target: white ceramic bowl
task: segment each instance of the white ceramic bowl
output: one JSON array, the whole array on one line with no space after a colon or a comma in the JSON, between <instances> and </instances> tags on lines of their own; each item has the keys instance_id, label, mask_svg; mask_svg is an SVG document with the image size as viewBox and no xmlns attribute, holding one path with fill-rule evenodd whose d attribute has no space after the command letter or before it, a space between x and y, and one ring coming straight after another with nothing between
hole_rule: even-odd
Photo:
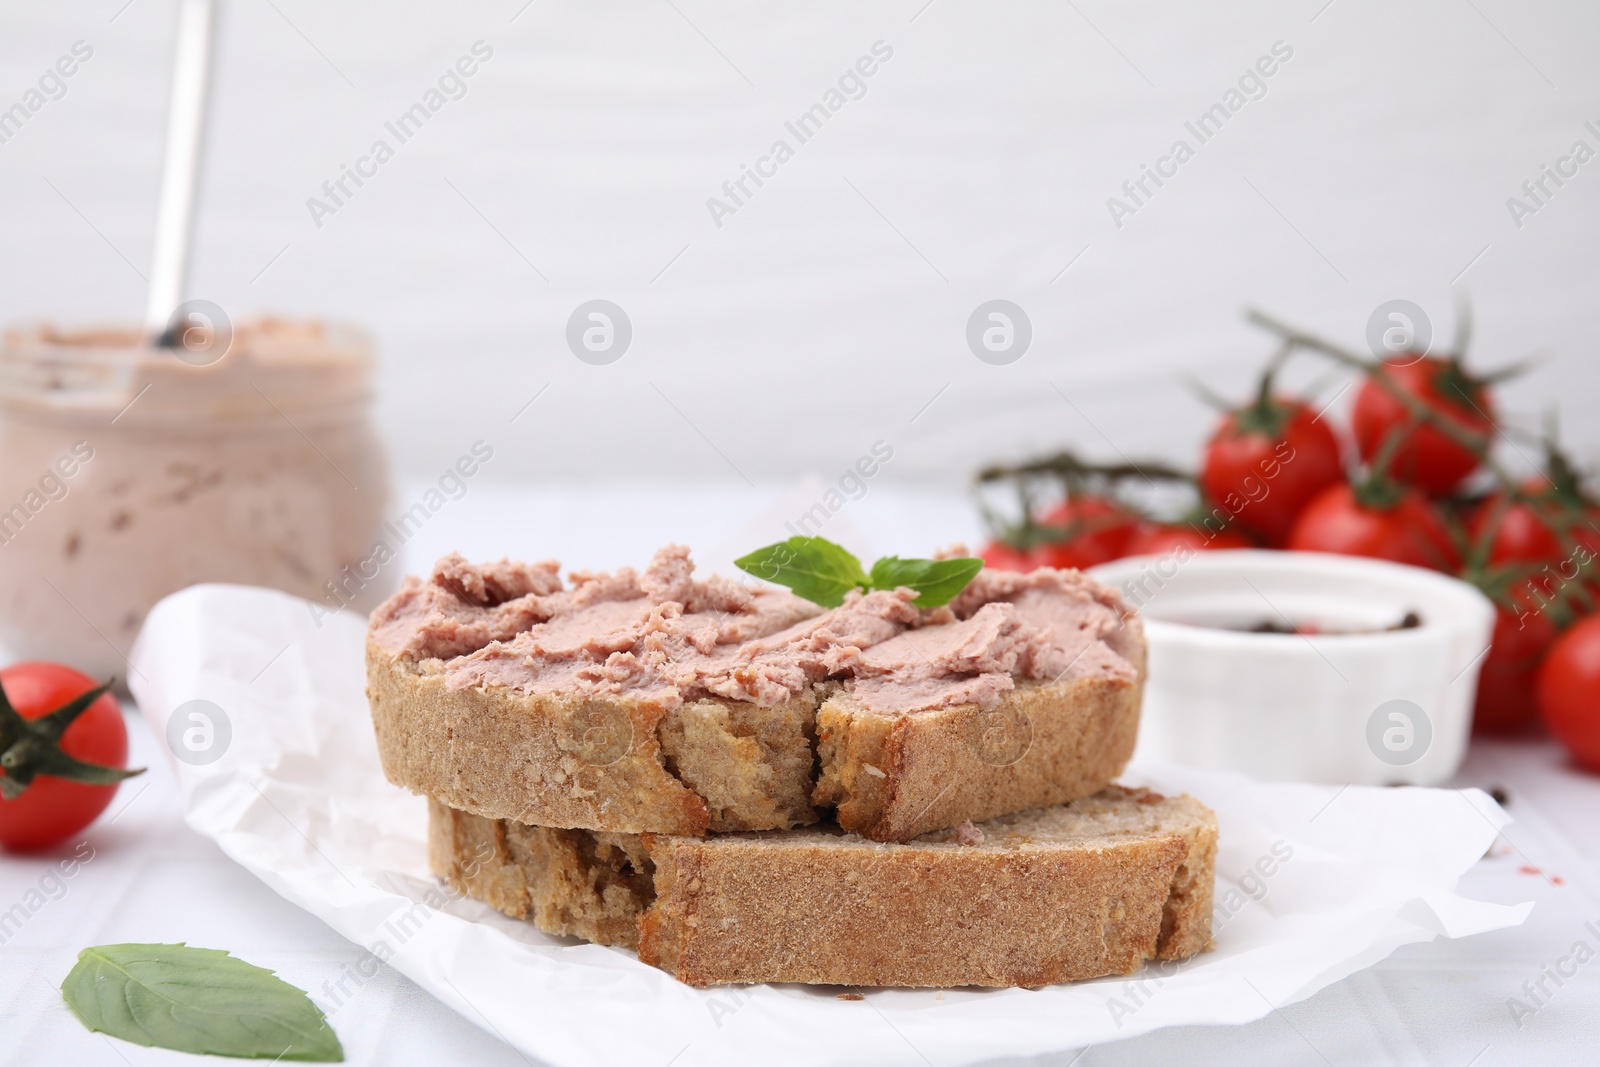
<instances>
[{"instance_id":1,"label":"white ceramic bowl","mask_svg":"<svg viewBox=\"0 0 1600 1067\"><path fill-rule=\"evenodd\" d=\"M1133 557L1095 567L1090 574L1121 591L1144 617L1149 643L1149 673L1141 722L1138 755L1192 765L1241 771L1259 779L1369 784L1440 784L1457 770L1467 745L1478 672L1492 633L1494 608L1475 587L1433 571L1358 557L1258 550L1227 550ZM1250 633L1242 629L1263 621L1381 630L1354 634ZM1419 627L1381 632L1410 612L1421 618Z\"/></svg>"}]
</instances>

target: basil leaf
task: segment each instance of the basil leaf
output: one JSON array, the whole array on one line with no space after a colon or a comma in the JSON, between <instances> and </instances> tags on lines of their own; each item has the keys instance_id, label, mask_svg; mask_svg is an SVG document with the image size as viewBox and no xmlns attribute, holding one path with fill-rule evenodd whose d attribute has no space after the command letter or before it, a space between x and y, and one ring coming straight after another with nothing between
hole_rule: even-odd
<instances>
[{"instance_id":1,"label":"basil leaf","mask_svg":"<svg viewBox=\"0 0 1600 1067\"><path fill-rule=\"evenodd\" d=\"M868 586L869 580L858 559L844 548L820 537L798 535L757 550L734 561L736 566L755 576L790 588L796 595L825 607L838 607L850 590Z\"/></svg>"},{"instance_id":2,"label":"basil leaf","mask_svg":"<svg viewBox=\"0 0 1600 1067\"><path fill-rule=\"evenodd\" d=\"M840 606L849 590L860 588L891 590L904 586L919 593L913 604L926 609L943 605L958 595L984 566L982 559L964 558L946 560L883 558L874 563L870 576L863 571L860 561L843 547L820 537L797 535L742 556L734 564L754 576L789 587L798 595L828 608Z\"/></svg>"},{"instance_id":3,"label":"basil leaf","mask_svg":"<svg viewBox=\"0 0 1600 1067\"><path fill-rule=\"evenodd\" d=\"M194 948L181 944L110 944L84 949L60 988L69 1006L88 1028L137 1044L194 1053L298 1061L334 1062L344 1060L343 1048L323 1014L302 991L276 977L271 971L253 966L221 950Z\"/></svg>"},{"instance_id":4,"label":"basil leaf","mask_svg":"<svg viewBox=\"0 0 1600 1067\"><path fill-rule=\"evenodd\" d=\"M892 556L879 559L873 566L870 578L874 588L892 589L904 586L912 588L920 594L913 604L921 608L931 608L946 604L963 590L984 565L983 560L976 558L961 558L937 560L923 559L903 559Z\"/></svg>"}]
</instances>

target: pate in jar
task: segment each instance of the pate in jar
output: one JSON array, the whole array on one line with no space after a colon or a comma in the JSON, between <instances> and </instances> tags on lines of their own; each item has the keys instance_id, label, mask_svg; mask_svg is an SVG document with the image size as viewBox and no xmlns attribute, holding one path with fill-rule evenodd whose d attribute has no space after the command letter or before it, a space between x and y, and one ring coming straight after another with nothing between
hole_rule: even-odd
<instances>
[{"instance_id":1,"label":"pate in jar","mask_svg":"<svg viewBox=\"0 0 1600 1067\"><path fill-rule=\"evenodd\" d=\"M368 416L373 359L370 343L356 331L314 323L264 319L167 349L148 347L136 331L113 329L70 331L34 326L10 330L0 342L0 642L15 656L57 660L101 678L126 673L126 657L148 610L158 599L193 583L222 582L272 587L329 605L364 609L386 596L393 577L352 588L346 577L374 542L388 494L386 462Z\"/></svg>"}]
</instances>

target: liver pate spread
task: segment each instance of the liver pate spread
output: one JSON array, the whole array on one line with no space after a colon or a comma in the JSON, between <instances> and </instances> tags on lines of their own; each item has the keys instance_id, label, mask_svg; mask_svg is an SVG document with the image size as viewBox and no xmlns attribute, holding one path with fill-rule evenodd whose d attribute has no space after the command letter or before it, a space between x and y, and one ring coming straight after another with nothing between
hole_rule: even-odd
<instances>
[{"instance_id":1,"label":"liver pate spread","mask_svg":"<svg viewBox=\"0 0 1600 1067\"><path fill-rule=\"evenodd\" d=\"M833 682L866 710L897 713L967 704L994 705L1020 682L1097 678L1134 683L1142 653L1141 626L1117 594L1075 571L1040 570L1027 574L983 570L947 607L918 609L912 589L850 593L840 607L826 611L785 591L748 587L719 576L696 581L687 548L669 544L642 573L626 567L610 574L572 573L564 584L556 562L472 564L455 554L442 558L427 581L413 577L371 616L370 636L376 645L456 687L505 686L523 693L581 692L655 700L670 710L687 700L720 697L771 706L822 682Z\"/></svg>"}]
</instances>

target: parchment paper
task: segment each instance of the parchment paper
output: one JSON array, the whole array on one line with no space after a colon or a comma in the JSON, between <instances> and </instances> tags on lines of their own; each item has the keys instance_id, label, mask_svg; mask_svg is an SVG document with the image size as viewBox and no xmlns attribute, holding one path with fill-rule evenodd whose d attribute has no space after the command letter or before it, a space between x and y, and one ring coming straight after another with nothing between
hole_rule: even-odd
<instances>
[{"instance_id":1,"label":"parchment paper","mask_svg":"<svg viewBox=\"0 0 1600 1067\"><path fill-rule=\"evenodd\" d=\"M263 589L208 584L177 593L154 608L133 653L130 686L144 714L173 750L188 824L277 891L526 1055L560 1067L690 1064L954 1064L1075 1049L1174 1025L1244 1023L1312 994L1409 943L1466 936L1522 923L1532 905L1504 906L1466 899L1454 892L1458 877L1481 857L1509 817L1481 791L1262 784L1236 775L1151 765L1132 767L1122 781L1199 798L1218 813L1220 833L1214 953L1129 976L1035 990L862 990L864 1001L842 1001L834 987L758 986L695 990L619 950L553 937L446 890L425 868L425 801L387 783L380 769L363 692L363 618L314 610L304 601ZM362 976L358 970L311 994L335 1012Z\"/></svg>"}]
</instances>

